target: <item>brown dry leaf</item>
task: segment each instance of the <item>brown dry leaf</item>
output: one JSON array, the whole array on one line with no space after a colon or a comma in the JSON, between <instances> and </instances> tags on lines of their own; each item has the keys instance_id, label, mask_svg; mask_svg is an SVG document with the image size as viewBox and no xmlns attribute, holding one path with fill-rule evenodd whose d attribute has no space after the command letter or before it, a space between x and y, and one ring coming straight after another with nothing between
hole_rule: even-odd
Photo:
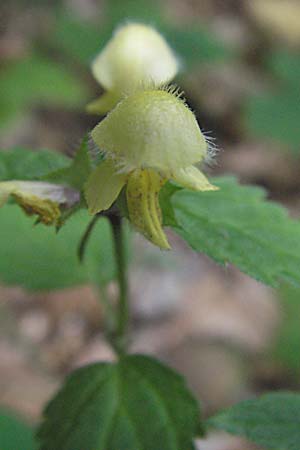
<instances>
[{"instance_id":1,"label":"brown dry leaf","mask_svg":"<svg viewBox=\"0 0 300 450\"><path fill-rule=\"evenodd\" d=\"M260 26L271 35L292 46L300 46L300 4L299 0L252 0L246 3L250 13Z\"/></svg>"}]
</instances>

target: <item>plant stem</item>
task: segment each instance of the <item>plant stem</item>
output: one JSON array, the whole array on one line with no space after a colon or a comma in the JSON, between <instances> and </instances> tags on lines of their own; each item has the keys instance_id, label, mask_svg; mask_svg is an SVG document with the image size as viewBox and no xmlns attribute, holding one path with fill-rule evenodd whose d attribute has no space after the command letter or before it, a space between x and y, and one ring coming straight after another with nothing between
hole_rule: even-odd
<instances>
[{"instance_id":1,"label":"plant stem","mask_svg":"<svg viewBox=\"0 0 300 450\"><path fill-rule=\"evenodd\" d=\"M104 307L105 315L105 335L107 338L110 343L111 341L111 336L114 330L115 324L115 311L107 292L107 288L101 284L99 284L98 287L98 293L101 305Z\"/></svg>"},{"instance_id":2,"label":"plant stem","mask_svg":"<svg viewBox=\"0 0 300 450\"><path fill-rule=\"evenodd\" d=\"M126 261L124 243L124 232L122 218L117 214L111 214L109 218L112 228L114 242L116 263L117 267L117 275L119 291L119 297L116 309L116 315L115 328L111 336L111 343L119 356L125 355L128 343L127 340L127 332L129 315L128 294L128 286L126 268Z\"/></svg>"},{"instance_id":3,"label":"plant stem","mask_svg":"<svg viewBox=\"0 0 300 450\"><path fill-rule=\"evenodd\" d=\"M84 257L86 247L91 234L93 229L97 222L100 216L96 215L95 215L88 225L80 241L79 246L77 251L78 257L80 262L82 262Z\"/></svg>"}]
</instances>

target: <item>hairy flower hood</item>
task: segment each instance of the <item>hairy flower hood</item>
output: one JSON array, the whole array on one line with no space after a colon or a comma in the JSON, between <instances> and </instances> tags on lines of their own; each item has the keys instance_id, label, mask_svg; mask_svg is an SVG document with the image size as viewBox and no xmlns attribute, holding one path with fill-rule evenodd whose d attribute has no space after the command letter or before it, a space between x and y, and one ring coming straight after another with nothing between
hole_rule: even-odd
<instances>
[{"instance_id":1,"label":"hairy flower hood","mask_svg":"<svg viewBox=\"0 0 300 450\"><path fill-rule=\"evenodd\" d=\"M126 194L129 217L134 226L155 244L162 248L170 248L161 226L161 214L158 197L159 191L168 179L172 179L186 188L200 191L216 189L194 165L202 161L206 157L208 149L207 143L194 116L176 91L158 90L152 89L138 92L126 98L116 106L106 118L95 127L91 134L93 140L99 149L104 154L105 159L92 173L85 186L85 194L90 212L94 214L109 208L118 196L122 188L126 185Z\"/></svg>"},{"instance_id":2,"label":"hairy flower hood","mask_svg":"<svg viewBox=\"0 0 300 450\"><path fill-rule=\"evenodd\" d=\"M207 155L207 144L203 135L193 114L181 99L173 93L163 90L145 90L128 97L118 104L114 110L92 131L92 138L99 148L109 157L113 158L119 165L121 171L129 171L135 168L153 168L168 171L183 168L202 160Z\"/></svg>"}]
</instances>

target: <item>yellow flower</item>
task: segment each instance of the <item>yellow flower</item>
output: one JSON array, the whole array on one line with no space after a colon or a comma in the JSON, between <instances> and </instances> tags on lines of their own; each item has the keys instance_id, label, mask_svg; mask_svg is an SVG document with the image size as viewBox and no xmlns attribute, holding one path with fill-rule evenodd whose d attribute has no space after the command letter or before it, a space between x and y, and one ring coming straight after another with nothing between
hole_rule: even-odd
<instances>
[{"instance_id":1,"label":"yellow flower","mask_svg":"<svg viewBox=\"0 0 300 450\"><path fill-rule=\"evenodd\" d=\"M146 236L152 242L162 248L170 248L162 227L161 214L158 197L159 191L166 181L170 179L189 189L200 191L216 189L194 165L204 159L207 155L207 143L201 131L193 114L175 92L163 90L145 90L129 96L119 103L107 117L95 127L91 134L94 142L105 155L105 160L92 172L85 186L85 194L89 210L93 215L109 208L117 198L122 189L126 184L126 195L129 218L135 228Z\"/></svg>"},{"instance_id":2,"label":"yellow flower","mask_svg":"<svg viewBox=\"0 0 300 450\"><path fill-rule=\"evenodd\" d=\"M151 84L157 86L168 82L173 79L178 71L178 62L170 47L161 35L152 27L137 23L131 23L119 28L114 35L93 62L92 67L92 72L96 80L108 91L98 99L90 103L87 107L88 112L95 113L105 113L112 109L123 96L133 93L139 86L147 87Z\"/></svg>"},{"instance_id":3,"label":"yellow flower","mask_svg":"<svg viewBox=\"0 0 300 450\"><path fill-rule=\"evenodd\" d=\"M18 204L19 204L28 215L37 214L41 222L47 225L58 224L61 213L60 206L71 206L79 201L79 192L66 186L44 182L34 181L22 181L12 180L10 181L0 182L0 207L4 205L11 195Z\"/></svg>"}]
</instances>

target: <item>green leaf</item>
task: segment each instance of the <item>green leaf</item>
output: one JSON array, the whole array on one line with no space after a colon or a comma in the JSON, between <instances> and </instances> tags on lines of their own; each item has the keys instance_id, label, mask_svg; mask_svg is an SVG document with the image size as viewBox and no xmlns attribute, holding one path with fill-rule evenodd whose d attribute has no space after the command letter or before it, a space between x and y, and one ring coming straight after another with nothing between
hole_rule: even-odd
<instances>
[{"instance_id":1,"label":"green leaf","mask_svg":"<svg viewBox=\"0 0 300 450\"><path fill-rule=\"evenodd\" d=\"M279 142L292 151L299 153L300 147L299 121L300 109L300 91L299 87L300 67L300 58L298 54L285 50L275 51L267 58L266 63L268 69L278 78L278 82L276 90L262 94L258 96L249 98L246 103L245 110L246 125L250 132L256 136Z\"/></svg>"},{"instance_id":2,"label":"green leaf","mask_svg":"<svg viewBox=\"0 0 300 450\"><path fill-rule=\"evenodd\" d=\"M99 220L87 245L84 263L80 264L77 255L77 248L80 240L91 218L84 210L79 211L70 218L67 225L56 235L54 228L41 225L33 227L34 219L27 217L16 205L6 205L0 209L0 245L2 257L0 259L0 282L10 285L20 285L31 290L50 290L85 284L90 282L96 284L106 283L115 278L116 271L113 250L111 231L108 221L104 218Z\"/></svg>"},{"instance_id":3,"label":"green leaf","mask_svg":"<svg viewBox=\"0 0 300 450\"><path fill-rule=\"evenodd\" d=\"M0 446L1 450L35 450L37 447L34 438L33 432L30 427L12 413L1 409L0 412Z\"/></svg>"},{"instance_id":4,"label":"green leaf","mask_svg":"<svg viewBox=\"0 0 300 450\"><path fill-rule=\"evenodd\" d=\"M151 8L149 2L129 0L123 1L115 0L107 5L106 16L105 22L95 24L78 18L63 10L56 16L55 25L51 34L50 39L51 44L58 49L84 65L89 65L93 59L102 49L107 43L116 27L127 22L125 20L136 20L154 23L160 22L159 15L156 8ZM143 7L147 2L147 8Z\"/></svg>"},{"instance_id":5,"label":"green leaf","mask_svg":"<svg viewBox=\"0 0 300 450\"><path fill-rule=\"evenodd\" d=\"M71 160L63 154L49 150L44 150L32 151L24 148L17 147L6 151L0 151L0 181L13 180L37 180L45 176L50 172L67 167L70 164Z\"/></svg>"},{"instance_id":6,"label":"green leaf","mask_svg":"<svg viewBox=\"0 0 300 450\"><path fill-rule=\"evenodd\" d=\"M92 60L110 37L112 30L111 26L99 23L97 26L75 17L65 11L61 11L55 18L55 25L50 36L49 37L51 44L61 51L69 55L76 60L85 65L90 64Z\"/></svg>"},{"instance_id":7,"label":"green leaf","mask_svg":"<svg viewBox=\"0 0 300 450\"><path fill-rule=\"evenodd\" d=\"M54 183L68 184L76 189L80 189L88 175L89 167L89 157L87 153L87 142L84 140L73 160L60 153L48 150L31 151L26 149L18 148L0 152L0 181L15 180L47 180ZM82 201L69 208L63 209L58 229L77 211L85 204Z\"/></svg>"},{"instance_id":8,"label":"green leaf","mask_svg":"<svg viewBox=\"0 0 300 450\"><path fill-rule=\"evenodd\" d=\"M206 29L198 26L190 26L188 30L180 27L172 26L164 16L162 8L160 10L157 2L152 1L150 6L148 0L142 0L138 2L135 0L114 0L114 2L110 2L108 11L109 19L113 24L112 28L125 19L143 21L147 24L153 25L157 27L159 32L161 32L178 55L188 64L202 62L208 62L225 59L233 54L221 41L217 39L213 33Z\"/></svg>"},{"instance_id":9,"label":"green leaf","mask_svg":"<svg viewBox=\"0 0 300 450\"><path fill-rule=\"evenodd\" d=\"M150 4L145 0L137 2L136 0L115 0L108 3L107 14L105 24L101 24L95 25L78 19L63 11L58 16L55 22L55 26L50 38L51 42L54 46L68 54L85 65L90 64L93 58L100 52L112 35L115 28L129 20L141 21L147 24L155 26L163 35L174 50L182 59L186 64L201 62L222 61L231 57L233 52L209 30L198 26L193 26L186 30L179 27L173 26L165 19L156 2Z\"/></svg>"},{"instance_id":10,"label":"green leaf","mask_svg":"<svg viewBox=\"0 0 300 450\"><path fill-rule=\"evenodd\" d=\"M232 434L244 436L267 449L282 450L299 450L300 446L300 394L296 394L289 392L278 392L265 395L258 399L248 400L234 406L216 415L208 420L208 425L218 429L224 430Z\"/></svg>"},{"instance_id":11,"label":"green leaf","mask_svg":"<svg viewBox=\"0 0 300 450\"><path fill-rule=\"evenodd\" d=\"M178 27L162 26L161 31L166 38L168 42L175 51L183 60L186 64L191 65L191 64L208 62L223 61L233 56L233 52L227 47L226 47L222 41L217 39L215 35L207 29L193 26L186 30Z\"/></svg>"},{"instance_id":12,"label":"green leaf","mask_svg":"<svg viewBox=\"0 0 300 450\"><path fill-rule=\"evenodd\" d=\"M281 50L272 53L268 59L267 63L270 69L279 77L285 82L290 85L293 85L298 87L300 75L300 59L299 54Z\"/></svg>"},{"instance_id":13,"label":"green leaf","mask_svg":"<svg viewBox=\"0 0 300 450\"><path fill-rule=\"evenodd\" d=\"M62 184L66 184L78 190L81 190L89 175L91 171L91 162L89 154L88 143L88 135L83 140L73 159L71 164L68 167L60 169L50 173L43 178L46 180L55 183Z\"/></svg>"},{"instance_id":14,"label":"green leaf","mask_svg":"<svg viewBox=\"0 0 300 450\"><path fill-rule=\"evenodd\" d=\"M150 357L139 355L131 355L123 358L117 363L98 363L78 370L69 376L61 390L46 408L43 422L38 433L41 442L40 450L114 450L118 449L127 450L193 450L193 442L199 421L199 409L197 403L187 389L182 378L170 369Z\"/></svg>"},{"instance_id":15,"label":"green leaf","mask_svg":"<svg viewBox=\"0 0 300 450\"><path fill-rule=\"evenodd\" d=\"M61 65L53 61L37 55L32 55L25 59L10 65L3 70L0 77L0 127L6 127L15 119L27 113L29 108L35 104L45 104L48 106L60 106L68 108L75 108L82 107L88 99L89 94L83 83Z\"/></svg>"},{"instance_id":16,"label":"green leaf","mask_svg":"<svg viewBox=\"0 0 300 450\"><path fill-rule=\"evenodd\" d=\"M159 4L157 0L152 0L150 4L147 0L115 0L108 3L107 14L107 20L115 26L127 20L134 21L142 21L148 24L160 24L162 17L162 8L159 8Z\"/></svg>"},{"instance_id":17,"label":"green leaf","mask_svg":"<svg viewBox=\"0 0 300 450\"><path fill-rule=\"evenodd\" d=\"M163 221L164 225L168 226L172 226L176 227L177 225L177 221L175 215L174 209L170 201L170 198L177 192L182 190L182 188L174 183L172 182L167 182L163 187L160 192L159 195L159 201L163 214Z\"/></svg>"},{"instance_id":18,"label":"green leaf","mask_svg":"<svg viewBox=\"0 0 300 450\"><path fill-rule=\"evenodd\" d=\"M282 321L279 328L277 338L273 349L272 356L283 365L292 371L293 375L298 379L300 372L300 291L299 287L284 285L279 292L279 299L281 304L282 314Z\"/></svg>"},{"instance_id":19,"label":"green leaf","mask_svg":"<svg viewBox=\"0 0 300 450\"><path fill-rule=\"evenodd\" d=\"M194 192L186 190L181 190L170 197L168 208L172 207L178 225L170 224L191 246L195 250L205 253L221 264L231 263L236 265L239 269L254 278L272 286L278 286L282 279L296 283L300 283L300 223L289 218L286 210L280 206L266 200L264 191L259 188L239 185L234 178L225 177L212 180L213 184L219 186L221 190L214 192Z\"/></svg>"},{"instance_id":20,"label":"green leaf","mask_svg":"<svg viewBox=\"0 0 300 450\"><path fill-rule=\"evenodd\" d=\"M289 87L281 90L277 93L269 93L248 99L245 109L246 119L246 126L253 135L282 143L291 148L294 152L299 152L300 144L299 122L300 112L300 88Z\"/></svg>"}]
</instances>

